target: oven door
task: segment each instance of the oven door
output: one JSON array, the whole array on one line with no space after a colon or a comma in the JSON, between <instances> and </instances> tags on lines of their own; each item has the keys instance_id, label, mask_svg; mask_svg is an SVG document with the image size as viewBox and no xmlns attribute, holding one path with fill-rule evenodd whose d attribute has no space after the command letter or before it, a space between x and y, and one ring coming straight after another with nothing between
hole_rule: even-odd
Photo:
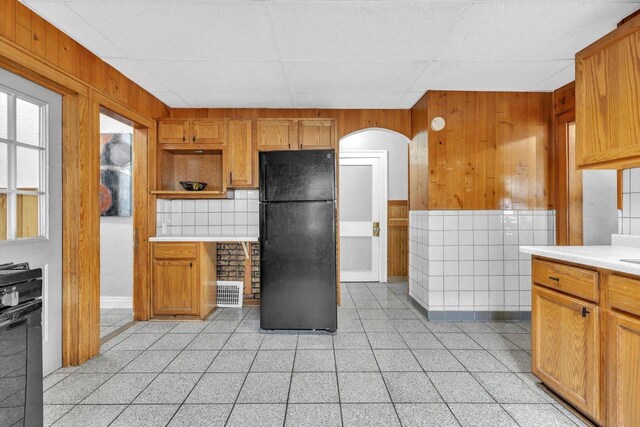
<instances>
[{"instance_id":1,"label":"oven door","mask_svg":"<svg viewBox=\"0 0 640 427\"><path fill-rule=\"evenodd\" d=\"M36 300L21 306L15 307L0 314L0 426L42 426L43 418L42 342L41 319L42 304L41 300Z\"/></svg>"}]
</instances>

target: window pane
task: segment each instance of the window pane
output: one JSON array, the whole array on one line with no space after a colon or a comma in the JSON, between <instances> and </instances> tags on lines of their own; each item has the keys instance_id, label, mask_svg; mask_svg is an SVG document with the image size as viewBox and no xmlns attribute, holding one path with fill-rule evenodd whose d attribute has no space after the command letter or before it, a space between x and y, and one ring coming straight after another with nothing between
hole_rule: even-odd
<instances>
[{"instance_id":1,"label":"window pane","mask_svg":"<svg viewBox=\"0 0 640 427\"><path fill-rule=\"evenodd\" d=\"M8 148L7 144L0 143L0 189L8 189Z\"/></svg>"},{"instance_id":2,"label":"window pane","mask_svg":"<svg viewBox=\"0 0 640 427\"><path fill-rule=\"evenodd\" d=\"M39 200L39 195L17 195L17 238L30 238L39 236Z\"/></svg>"},{"instance_id":3,"label":"window pane","mask_svg":"<svg viewBox=\"0 0 640 427\"><path fill-rule=\"evenodd\" d=\"M40 150L31 149L23 147L17 147L17 190L40 190Z\"/></svg>"},{"instance_id":4,"label":"window pane","mask_svg":"<svg viewBox=\"0 0 640 427\"><path fill-rule=\"evenodd\" d=\"M6 93L0 92L0 138L8 138L8 96Z\"/></svg>"},{"instance_id":5,"label":"window pane","mask_svg":"<svg viewBox=\"0 0 640 427\"><path fill-rule=\"evenodd\" d=\"M40 107L37 105L19 98L16 101L16 126L17 140L20 142L40 146Z\"/></svg>"},{"instance_id":6,"label":"window pane","mask_svg":"<svg viewBox=\"0 0 640 427\"><path fill-rule=\"evenodd\" d=\"M6 240L7 238L7 194L0 193L0 240Z\"/></svg>"}]
</instances>

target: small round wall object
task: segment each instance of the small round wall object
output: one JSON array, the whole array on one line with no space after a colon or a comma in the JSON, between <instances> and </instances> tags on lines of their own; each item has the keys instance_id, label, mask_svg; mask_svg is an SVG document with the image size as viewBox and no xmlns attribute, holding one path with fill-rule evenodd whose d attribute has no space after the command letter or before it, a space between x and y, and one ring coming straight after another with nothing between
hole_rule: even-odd
<instances>
[{"instance_id":1,"label":"small round wall object","mask_svg":"<svg viewBox=\"0 0 640 427\"><path fill-rule=\"evenodd\" d=\"M439 116L434 118L431 122L431 126L432 130L437 132L443 130L446 124L445 119Z\"/></svg>"}]
</instances>

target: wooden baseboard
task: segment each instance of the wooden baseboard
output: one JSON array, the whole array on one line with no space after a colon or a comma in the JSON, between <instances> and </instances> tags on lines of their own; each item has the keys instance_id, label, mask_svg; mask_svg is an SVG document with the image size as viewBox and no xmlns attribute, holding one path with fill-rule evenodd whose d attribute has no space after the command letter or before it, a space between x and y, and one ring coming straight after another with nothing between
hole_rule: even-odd
<instances>
[{"instance_id":1,"label":"wooden baseboard","mask_svg":"<svg viewBox=\"0 0 640 427\"><path fill-rule=\"evenodd\" d=\"M260 304L260 299L250 298L252 299L243 299L243 305L248 306L259 306Z\"/></svg>"}]
</instances>

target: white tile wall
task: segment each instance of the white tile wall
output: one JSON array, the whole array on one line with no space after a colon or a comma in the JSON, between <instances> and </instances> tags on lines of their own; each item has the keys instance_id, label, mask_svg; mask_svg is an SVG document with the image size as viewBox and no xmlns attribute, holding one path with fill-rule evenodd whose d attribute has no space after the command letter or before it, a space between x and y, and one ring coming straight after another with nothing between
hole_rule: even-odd
<instances>
[{"instance_id":1,"label":"white tile wall","mask_svg":"<svg viewBox=\"0 0 640 427\"><path fill-rule=\"evenodd\" d=\"M636 235L640 235L640 168L628 169L623 171L623 208L619 215L619 231L621 234Z\"/></svg>"},{"instance_id":2,"label":"white tile wall","mask_svg":"<svg viewBox=\"0 0 640 427\"><path fill-rule=\"evenodd\" d=\"M555 243L555 211L540 210L532 211L411 211L409 215L409 280L411 296L429 311L531 311L530 256L519 252L519 245L547 245Z\"/></svg>"},{"instance_id":3,"label":"white tile wall","mask_svg":"<svg viewBox=\"0 0 640 427\"><path fill-rule=\"evenodd\" d=\"M170 200L158 199L156 208L157 222L156 235L212 235L216 236L225 235L259 235L259 203L257 190L235 190L235 199L188 200L184 199L176 200Z\"/></svg>"}]
</instances>

